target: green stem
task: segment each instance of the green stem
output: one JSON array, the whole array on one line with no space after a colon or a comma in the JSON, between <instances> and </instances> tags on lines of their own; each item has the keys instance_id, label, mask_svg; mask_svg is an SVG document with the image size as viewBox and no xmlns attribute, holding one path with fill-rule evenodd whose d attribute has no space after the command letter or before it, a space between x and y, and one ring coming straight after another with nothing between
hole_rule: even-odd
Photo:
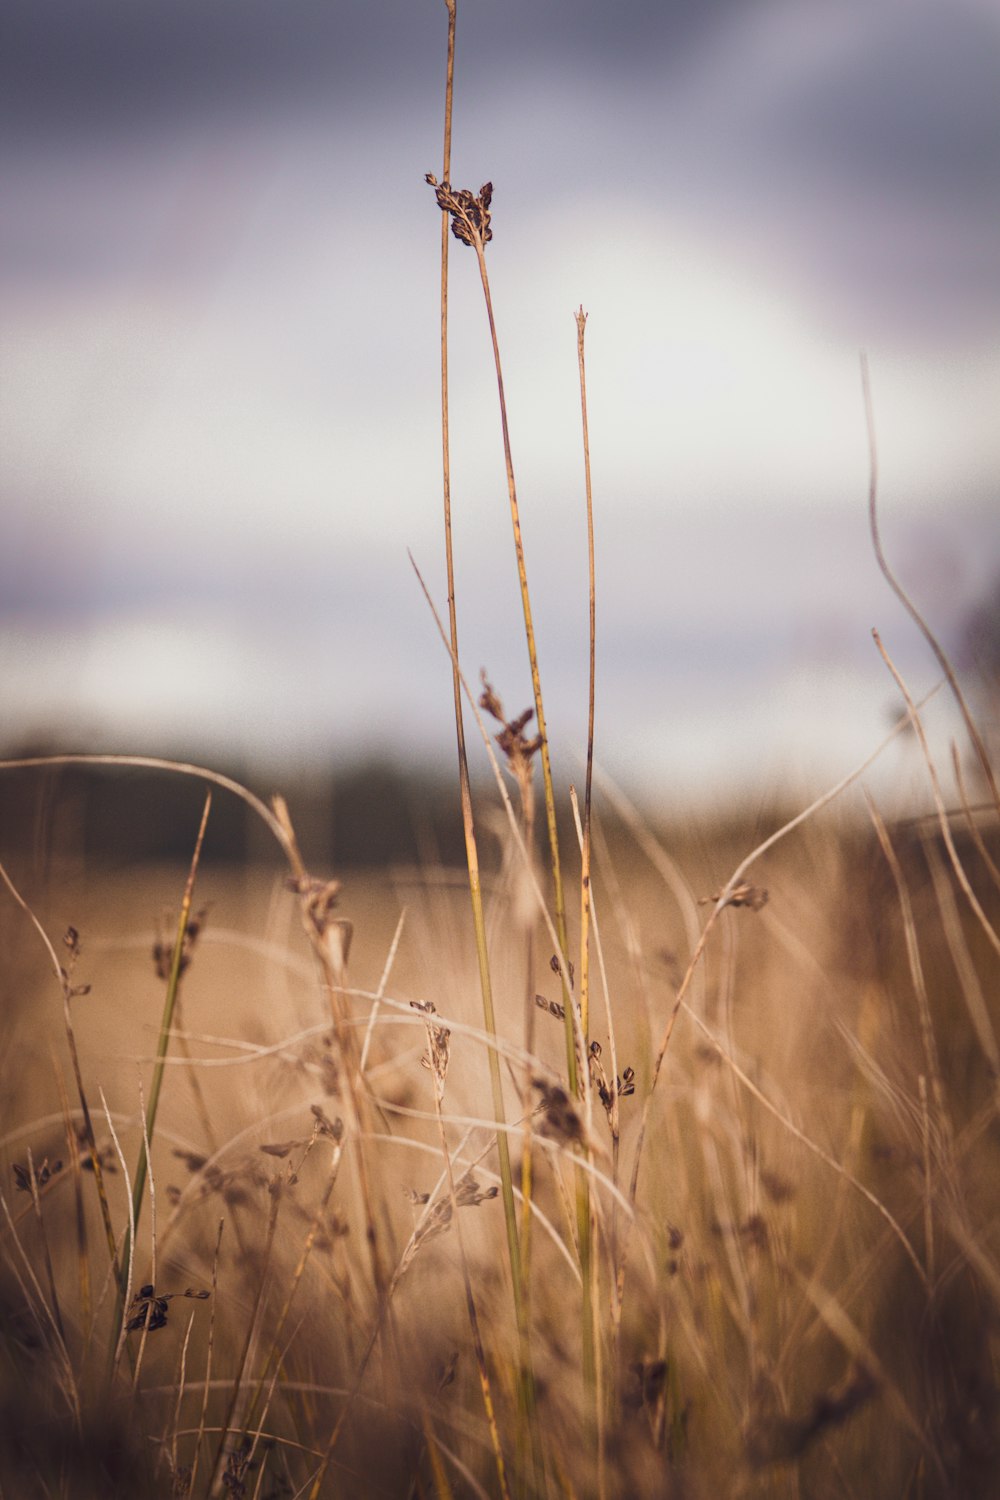
<instances>
[{"instance_id":1,"label":"green stem","mask_svg":"<svg viewBox=\"0 0 1000 1500\"><path fill-rule=\"evenodd\" d=\"M151 1147L165 1071L165 1064L183 964L185 942L193 899L194 886L213 794L208 790L182 901L168 979L146 1119L147 1126L135 1174L132 1199L134 1232L131 1225L127 1231L121 1261L122 1277L126 1276L133 1245L133 1232L137 1233L149 1166L147 1141ZM123 1299L124 1285L119 1281L119 1331L125 1312Z\"/></svg>"}]
</instances>

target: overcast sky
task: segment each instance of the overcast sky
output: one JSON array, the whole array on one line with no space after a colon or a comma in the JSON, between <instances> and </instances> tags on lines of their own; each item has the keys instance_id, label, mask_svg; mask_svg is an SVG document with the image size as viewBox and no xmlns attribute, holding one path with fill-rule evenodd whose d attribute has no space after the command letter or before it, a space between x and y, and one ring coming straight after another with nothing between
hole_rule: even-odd
<instances>
[{"instance_id":1,"label":"overcast sky","mask_svg":"<svg viewBox=\"0 0 1000 1500\"><path fill-rule=\"evenodd\" d=\"M453 180L496 185L490 271L507 378L513 446L553 742L572 766L586 715L586 557L573 309L585 306L599 573L598 755L614 772L675 799L743 782L808 785L839 774L882 736L895 695L869 637L877 624L917 692L934 682L932 664L874 567L866 527L868 467L857 353L869 352L879 438L885 542L901 576L951 644L1000 569L1000 17L988 0L732 0L460 0ZM449 666L406 556L409 547L443 605L438 408L439 216L423 173L440 168L446 10L442 0L5 0L0 105L2 351L0 355L0 678L5 746L45 735L79 746L335 762L370 748L445 764L452 754ZM452 256L452 422L460 632L469 676L486 666L511 711L530 702L490 355L474 257L456 244Z\"/></svg>"}]
</instances>

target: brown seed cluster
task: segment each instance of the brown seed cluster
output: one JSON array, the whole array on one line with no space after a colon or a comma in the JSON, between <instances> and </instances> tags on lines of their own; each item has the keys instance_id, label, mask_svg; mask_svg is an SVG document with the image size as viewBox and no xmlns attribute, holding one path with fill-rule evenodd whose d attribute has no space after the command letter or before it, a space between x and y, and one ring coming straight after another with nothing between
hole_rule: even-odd
<instances>
[{"instance_id":1,"label":"brown seed cluster","mask_svg":"<svg viewBox=\"0 0 1000 1500\"><path fill-rule=\"evenodd\" d=\"M449 182L438 183L434 173L427 173L424 178L435 190L436 199L440 208L450 214L452 232L461 242L471 247L484 248L492 237L490 206L494 187L491 182L484 183L477 196L467 189L454 189Z\"/></svg>"},{"instance_id":2,"label":"brown seed cluster","mask_svg":"<svg viewBox=\"0 0 1000 1500\"><path fill-rule=\"evenodd\" d=\"M447 1232L451 1225L453 1212L451 1196L443 1196L435 1202L426 1216L417 1228L402 1258L402 1269L407 1267L420 1247L429 1240ZM455 1202L459 1208L475 1207L498 1196L499 1188L495 1185L483 1189L471 1171L467 1171L455 1186ZM429 1204L431 1194L404 1187L404 1194L415 1207Z\"/></svg>"},{"instance_id":3,"label":"brown seed cluster","mask_svg":"<svg viewBox=\"0 0 1000 1500\"><path fill-rule=\"evenodd\" d=\"M165 912L161 917L157 936L152 949L152 956L156 975L165 982L170 979L176 937L171 932L171 916ZM205 907L190 917L186 923L182 946L178 975L183 975L192 961L195 946L204 926L210 908Z\"/></svg>"},{"instance_id":4,"label":"brown seed cluster","mask_svg":"<svg viewBox=\"0 0 1000 1500\"><path fill-rule=\"evenodd\" d=\"M588 1059L592 1081L597 1091L603 1107L610 1118L616 1099L631 1096L635 1091L635 1073L633 1067L626 1067L623 1074L616 1078L613 1088L608 1078L601 1059L602 1051L600 1043L595 1040L590 1043Z\"/></svg>"},{"instance_id":5,"label":"brown seed cluster","mask_svg":"<svg viewBox=\"0 0 1000 1500\"><path fill-rule=\"evenodd\" d=\"M231 1166L225 1168L196 1153L174 1148L173 1155L185 1163L192 1174L200 1178L197 1185L202 1199L217 1193L230 1208L252 1204L260 1191L269 1188L272 1179L255 1157L247 1155ZM176 1205L181 1197L181 1189L170 1183L166 1190L167 1200Z\"/></svg>"},{"instance_id":6,"label":"brown seed cluster","mask_svg":"<svg viewBox=\"0 0 1000 1500\"><path fill-rule=\"evenodd\" d=\"M421 1065L434 1073L438 1089L443 1093L450 1057L450 1029L427 1019L428 1050L421 1059ZM436 1014L436 1008L432 1002L410 1001L411 1007L429 1017Z\"/></svg>"},{"instance_id":7,"label":"brown seed cluster","mask_svg":"<svg viewBox=\"0 0 1000 1500\"><path fill-rule=\"evenodd\" d=\"M811 1410L803 1417L788 1416L763 1410L757 1413L747 1426L744 1438L746 1453L752 1467L759 1469L798 1458L820 1437L843 1424L877 1394L878 1384L870 1372L857 1364L849 1373L841 1385L820 1393L813 1399Z\"/></svg>"},{"instance_id":8,"label":"brown seed cluster","mask_svg":"<svg viewBox=\"0 0 1000 1500\"><path fill-rule=\"evenodd\" d=\"M68 926L63 937L63 944L69 953L66 967L60 966L60 974L67 999L84 996L90 993L91 984L70 985L70 978L72 971L81 955L82 949L78 930L72 926Z\"/></svg>"},{"instance_id":9,"label":"brown seed cluster","mask_svg":"<svg viewBox=\"0 0 1000 1500\"><path fill-rule=\"evenodd\" d=\"M168 1317L168 1303L176 1297L198 1300L206 1300L211 1294L206 1290L195 1291L189 1287L182 1292L157 1295L152 1284L144 1284L132 1298L129 1308L129 1316L125 1324L127 1331L136 1331L142 1329L153 1331L166 1325Z\"/></svg>"},{"instance_id":10,"label":"brown seed cluster","mask_svg":"<svg viewBox=\"0 0 1000 1500\"><path fill-rule=\"evenodd\" d=\"M543 994L536 994L535 999L535 1005L546 1011L558 1020L565 1020L565 1008L562 1002L549 1000Z\"/></svg>"},{"instance_id":11,"label":"brown seed cluster","mask_svg":"<svg viewBox=\"0 0 1000 1500\"><path fill-rule=\"evenodd\" d=\"M584 1135L582 1122L570 1097L560 1085L548 1083L544 1078L536 1077L531 1081L541 1096L538 1108L542 1114L541 1134L568 1145L575 1145L583 1141Z\"/></svg>"},{"instance_id":12,"label":"brown seed cluster","mask_svg":"<svg viewBox=\"0 0 1000 1500\"><path fill-rule=\"evenodd\" d=\"M744 881L726 895L724 905L736 908L742 907L757 912L768 903L769 895L767 888L756 887ZM718 891L710 896L699 898L699 904L716 904L723 899L723 891Z\"/></svg>"},{"instance_id":13,"label":"brown seed cluster","mask_svg":"<svg viewBox=\"0 0 1000 1500\"><path fill-rule=\"evenodd\" d=\"M30 1162L26 1165L19 1163L12 1163L12 1169L17 1190L30 1193L33 1191L32 1182L36 1188L43 1188L51 1179L63 1169L62 1160L56 1160L50 1166L47 1156L38 1166Z\"/></svg>"},{"instance_id":14,"label":"brown seed cluster","mask_svg":"<svg viewBox=\"0 0 1000 1500\"><path fill-rule=\"evenodd\" d=\"M483 669L480 674L483 690L478 705L502 726L495 739L506 760L506 769L516 783L524 815L529 819L533 814L533 759L544 743L540 734L527 738L524 731L534 716L534 709L528 708L512 720L507 718L502 702Z\"/></svg>"}]
</instances>

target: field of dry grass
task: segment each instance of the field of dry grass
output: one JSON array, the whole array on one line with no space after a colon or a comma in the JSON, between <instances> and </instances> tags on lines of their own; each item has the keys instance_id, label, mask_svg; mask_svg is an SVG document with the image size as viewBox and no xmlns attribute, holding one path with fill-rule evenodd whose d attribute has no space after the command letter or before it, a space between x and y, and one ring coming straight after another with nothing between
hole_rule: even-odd
<instances>
[{"instance_id":1,"label":"field of dry grass","mask_svg":"<svg viewBox=\"0 0 1000 1500\"><path fill-rule=\"evenodd\" d=\"M596 580L582 308L576 313L589 563L590 665L586 783L572 809L553 778L486 248L492 239L490 182L473 191L450 183L455 6L450 0L442 177L427 174L440 213L443 500L449 618L438 620L454 691L462 865L329 869L310 825L212 770L136 761L102 764L5 761L0 775L0 1489L13 1500L116 1500L131 1497L570 1500L751 1500L993 1500L1000 1470L1000 798L988 755L944 654L895 581L878 539L874 419L863 367L871 456L870 527L878 564L932 647L967 732L932 816L886 825L858 781L802 814L653 828L600 784L593 800ZM478 701L462 678L452 538L448 374L448 255L455 238L465 272L479 277L491 340L513 540L534 705L511 720L484 676ZM474 716L505 764L487 790L471 787L464 735ZM161 865L127 856L137 832L154 822L191 863ZM243 863L231 863L234 807L258 830ZM897 676L914 739L926 750L918 711ZM191 813L166 796L181 771Z\"/></svg>"},{"instance_id":2,"label":"field of dry grass","mask_svg":"<svg viewBox=\"0 0 1000 1500\"><path fill-rule=\"evenodd\" d=\"M357 872L345 883L330 921L353 923L340 1015L356 1039L353 1080L282 863L240 869L212 862L210 822L192 908L205 914L180 982L131 1277L121 1311L70 1063L60 984L29 915L3 893L3 1485L10 1495L217 1494L276 1496L329 1495L529 1494L989 1496L1000 1459L1000 1262L997 947L961 892L933 824L892 828L901 885L856 807L818 813L751 868L753 891L721 913L652 1089L655 1061L684 971L715 894L764 828L661 835L616 825L595 859L594 900L613 1034L595 984L589 1036L601 1047L581 1100L567 1090L560 985L512 848L483 881L515 1188L524 1189L523 1144L530 1140L530 1230L525 1255L532 1407L524 1406L474 943L465 872L430 868ZM119 1256L129 1220L128 1184L140 1156L184 867L111 868L61 857L42 867L24 851L7 872L71 972L69 1006ZM583 1161L592 1185L597 1372L585 1376L576 1182ZM995 933L999 894L969 834L956 833L956 850ZM70 926L79 934L77 957L60 940Z\"/></svg>"}]
</instances>

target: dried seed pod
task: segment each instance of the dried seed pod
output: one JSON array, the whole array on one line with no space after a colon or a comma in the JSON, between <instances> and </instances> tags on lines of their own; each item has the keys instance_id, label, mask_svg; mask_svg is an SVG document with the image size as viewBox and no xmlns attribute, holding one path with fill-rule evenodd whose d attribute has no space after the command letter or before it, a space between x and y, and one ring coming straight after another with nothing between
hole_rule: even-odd
<instances>
[{"instance_id":1,"label":"dried seed pod","mask_svg":"<svg viewBox=\"0 0 1000 1500\"><path fill-rule=\"evenodd\" d=\"M709 897L699 898L699 904L716 904L722 900L726 906L737 908L744 907L757 913L768 902L769 894L767 889L753 886L743 881L727 894L720 890Z\"/></svg>"},{"instance_id":2,"label":"dried seed pod","mask_svg":"<svg viewBox=\"0 0 1000 1500\"><path fill-rule=\"evenodd\" d=\"M422 1065L434 1073L439 1089L443 1090L450 1057L450 1031L447 1027L433 1024L429 1019L427 1023L428 1051L421 1060ZM436 1014L436 1008L432 1002L410 1001L411 1007L429 1017Z\"/></svg>"},{"instance_id":3,"label":"dried seed pod","mask_svg":"<svg viewBox=\"0 0 1000 1500\"><path fill-rule=\"evenodd\" d=\"M332 1121L318 1104L311 1105L311 1111L316 1120L319 1133L329 1137L338 1142L342 1139L344 1130L343 1121L338 1117Z\"/></svg>"},{"instance_id":4,"label":"dried seed pod","mask_svg":"<svg viewBox=\"0 0 1000 1500\"><path fill-rule=\"evenodd\" d=\"M450 214L452 232L460 241L473 248L483 249L492 237L490 206L494 187L490 182L484 183L477 196L467 189L454 189L448 181L439 183L432 173L427 173L424 180L435 189L436 201L441 209Z\"/></svg>"},{"instance_id":5,"label":"dried seed pod","mask_svg":"<svg viewBox=\"0 0 1000 1500\"><path fill-rule=\"evenodd\" d=\"M541 1133L566 1144L576 1144L582 1142L584 1137L583 1126L575 1107L564 1089L556 1084L549 1084L545 1079L535 1077L532 1081L534 1087L540 1091L541 1097L539 1108L543 1115Z\"/></svg>"},{"instance_id":6,"label":"dried seed pod","mask_svg":"<svg viewBox=\"0 0 1000 1500\"><path fill-rule=\"evenodd\" d=\"M546 1011L559 1020L565 1020L565 1007L561 1002L548 1000L546 997L540 994L536 994L535 998L535 1002L537 1006Z\"/></svg>"}]
</instances>

